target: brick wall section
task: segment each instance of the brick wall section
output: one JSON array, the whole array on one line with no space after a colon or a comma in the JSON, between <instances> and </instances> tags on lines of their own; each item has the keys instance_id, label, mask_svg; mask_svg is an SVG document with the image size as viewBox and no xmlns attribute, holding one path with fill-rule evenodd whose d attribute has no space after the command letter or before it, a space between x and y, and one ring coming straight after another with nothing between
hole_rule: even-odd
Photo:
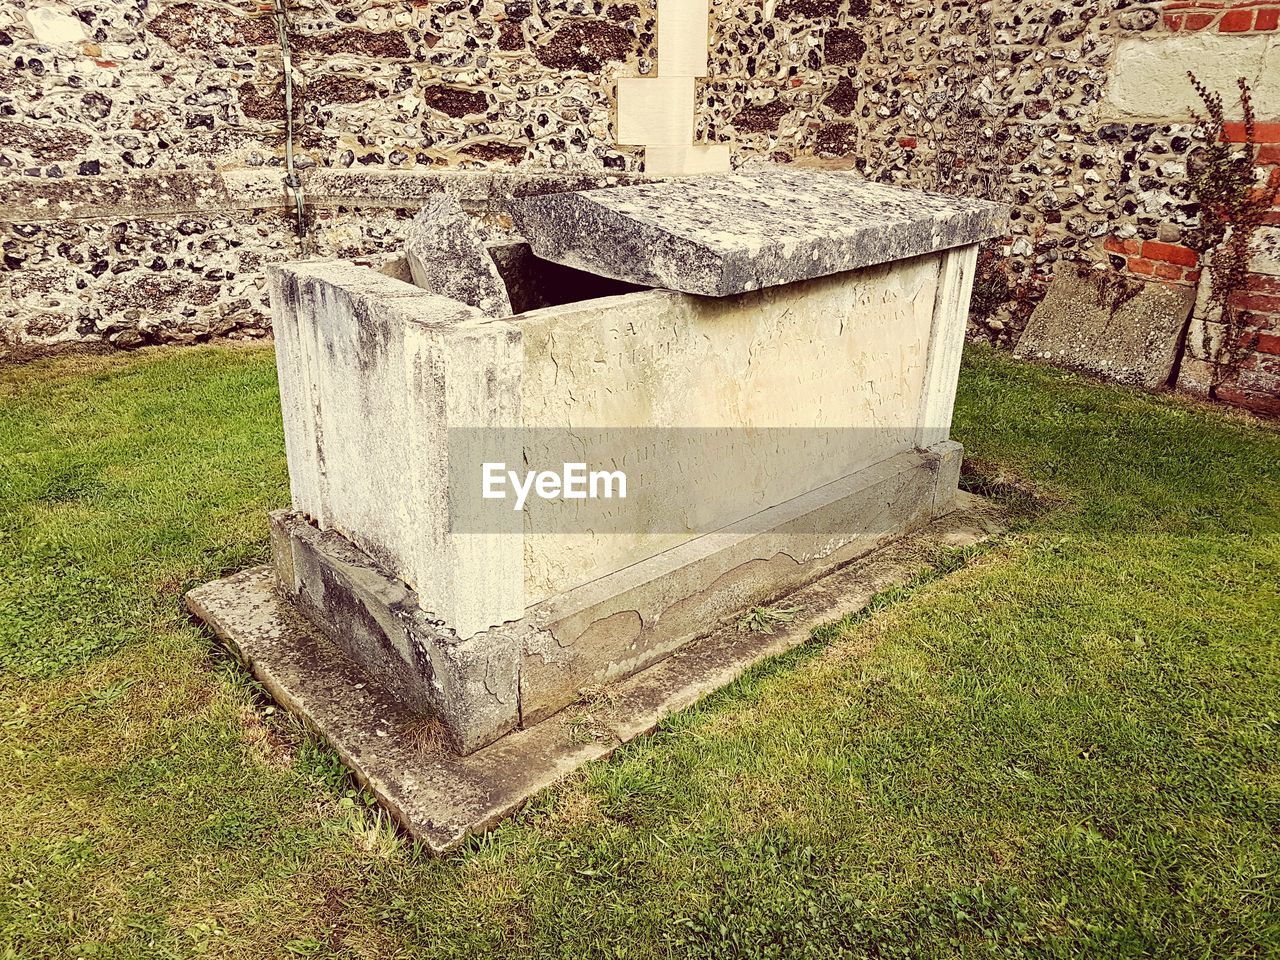
<instances>
[{"instance_id":1,"label":"brick wall section","mask_svg":"<svg viewBox=\"0 0 1280 960\"><path fill-rule=\"evenodd\" d=\"M1280 6L1272 2L1175 2L1163 4L1163 23L1169 30L1190 32L1207 30L1225 33L1272 32L1280 29Z\"/></svg>"},{"instance_id":2,"label":"brick wall section","mask_svg":"<svg viewBox=\"0 0 1280 960\"><path fill-rule=\"evenodd\" d=\"M1187 247L1155 240L1121 239L1113 236L1106 239L1103 249L1111 255L1116 266L1137 275L1180 284L1195 284L1200 279L1199 256L1197 252Z\"/></svg>"},{"instance_id":3,"label":"brick wall section","mask_svg":"<svg viewBox=\"0 0 1280 960\"><path fill-rule=\"evenodd\" d=\"M1243 311L1244 332L1239 343L1253 347L1236 373L1218 387L1217 398L1262 414L1280 416L1280 206L1279 202L1267 218L1268 226L1258 231L1245 289L1232 295L1231 306ZM1185 358L1180 372L1179 385L1190 392L1205 394L1211 376L1205 340L1215 341L1222 335L1224 328L1207 302L1207 288L1212 279L1207 276L1199 294L1195 318L1188 334ZM1260 123L1255 126L1255 158L1263 176L1272 187L1280 183L1280 123ZM1232 142L1245 143L1244 124L1228 124L1224 133Z\"/></svg>"}]
</instances>

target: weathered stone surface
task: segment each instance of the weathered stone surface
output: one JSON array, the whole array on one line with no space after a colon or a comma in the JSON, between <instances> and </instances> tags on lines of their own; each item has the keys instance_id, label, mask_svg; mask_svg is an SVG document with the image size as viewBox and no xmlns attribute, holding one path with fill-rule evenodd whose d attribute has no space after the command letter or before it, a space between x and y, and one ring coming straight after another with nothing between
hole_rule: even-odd
<instances>
[{"instance_id":1,"label":"weathered stone surface","mask_svg":"<svg viewBox=\"0 0 1280 960\"><path fill-rule=\"evenodd\" d=\"M521 336L511 325L490 320L473 308L370 269L343 262L314 262L272 267L269 274L286 448L294 507L326 530L339 530L386 569L416 590L424 605L464 638L521 615L524 609L519 549L496 537L452 535L454 519L448 493L450 428L496 428L519 423Z\"/></svg>"},{"instance_id":2,"label":"weathered stone surface","mask_svg":"<svg viewBox=\"0 0 1280 960\"><path fill-rule=\"evenodd\" d=\"M377 86L359 77L340 75L329 75L315 78L309 82L308 93L313 97L324 102L346 104L363 102L380 96L382 92ZM283 113L282 109L275 114L278 119Z\"/></svg>"},{"instance_id":3,"label":"weathered stone surface","mask_svg":"<svg viewBox=\"0 0 1280 960\"><path fill-rule=\"evenodd\" d=\"M606 62L624 60L633 55L638 45L636 37L624 27L604 20L593 18L567 21L552 33L534 52L537 60L546 66L563 71L599 72Z\"/></svg>"},{"instance_id":4,"label":"weathered stone surface","mask_svg":"<svg viewBox=\"0 0 1280 960\"><path fill-rule=\"evenodd\" d=\"M420 288L473 306L489 316L498 318L511 316L511 304L504 282L471 219L452 197L441 194L426 201L407 233L404 248L414 282Z\"/></svg>"},{"instance_id":5,"label":"weathered stone surface","mask_svg":"<svg viewBox=\"0 0 1280 960\"><path fill-rule=\"evenodd\" d=\"M456 118L484 113L488 106L488 97L482 92L441 85L436 85L426 89L423 94L423 101L430 107Z\"/></svg>"},{"instance_id":6,"label":"weathered stone surface","mask_svg":"<svg viewBox=\"0 0 1280 960\"><path fill-rule=\"evenodd\" d=\"M602 191L579 192L512 201L511 207L516 223L540 257L626 281L704 295L723 296L826 275L977 242L998 235L1004 229L1005 208L983 201L929 194L863 181L843 174L814 171L710 175Z\"/></svg>"},{"instance_id":7,"label":"weathered stone surface","mask_svg":"<svg viewBox=\"0 0 1280 960\"><path fill-rule=\"evenodd\" d=\"M412 52L403 34L395 31L375 32L354 29L318 34L297 36L290 46L297 56L333 57L344 55L377 59L382 61L411 58ZM426 46L433 46L436 38L428 37Z\"/></svg>"},{"instance_id":8,"label":"weathered stone surface","mask_svg":"<svg viewBox=\"0 0 1280 960\"><path fill-rule=\"evenodd\" d=\"M1194 395L1221 400L1266 416L1280 416L1280 362L1273 318L1246 310L1239 317L1245 326L1236 328L1237 341L1252 345L1252 350L1241 359L1224 356L1223 345L1228 330L1218 314L1198 303L1188 328L1178 372L1178 388ZM1269 263L1259 261L1259 246L1255 237L1253 265L1256 272L1265 278L1267 267L1280 276L1280 264L1274 259ZM1272 235L1280 238L1280 230L1271 230ZM1259 299L1259 306L1269 301Z\"/></svg>"},{"instance_id":9,"label":"weathered stone surface","mask_svg":"<svg viewBox=\"0 0 1280 960\"><path fill-rule=\"evenodd\" d=\"M422 608L414 591L376 565L369 557L336 532L322 532L297 513L276 510L271 516L271 539L277 586L334 643L381 687L411 710L431 714L441 722L454 748L465 755L513 729L519 721L518 678L520 639L512 630L491 630L463 639L442 622L439 616Z\"/></svg>"},{"instance_id":10,"label":"weathered stone surface","mask_svg":"<svg viewBox=\"0 0 1280 960\"><path fill-rule=\"evenodd\" d=\"M0 123L0 137L5 144L17 149L26 148L34 159L41 161L69 161L82 154L83 149L89 144L90 138L87 134L73 127L20 122L2 119ZM37 190L47 198L49 190L46 184L23 184L33 192Z\"/></svg>"},{"instance_id":11,"label":"weathered stone surface","mask_svg":"<svg viewBox=\"0 0 1280 960\"><path fill-rule=\"evenodd\" d=\"M545 601L530 610L529 619L539 627L525 638L520 680L522 724L538 721L577 699L581 691L642 670L751 607L767 603L927 523L953 508L961 452L958 444L945 443L936 451L904 453L803 495Z\"/></svg>"},{"instance_id":12,"label":"weathered stone surface","mask_svg":"<svg viewBox=\"0 0 1280 960\"><path fill-rule=\"evenodd\" d=\"M522 619L461 639L438 615L421 607L417 595L337 532L321 532L297 513L278 511L270 517L277 584L321 631L386 690L410 708L436 715L461 753L471 752L520 723L527 727L576 699L582 689L638 672L753 605L763 604L924 525L953 508L962 449L946 441L929 452L907 452L638 563L531 606Z\"/></svg>"},{"instance_id":13,"label":"weathered stone surface","mask_svg":"<svg viewBox=\"0 0 1280 960\"><path fill-rule=\"evenodd\" d=\"M618 521L604 533L605 516L593 516L596 536L532 505L526 508L525 584L527 604L613 572L905 451L946 438L964 323L963 308L956 304L936 332L940 254L772 288L733 298L702 298L661 289L532 312L512 319L522 334L524 357L521 408L523 425L556 442L571 423L576 451L590 464L628 461L629 497L615 508ZM945 424L941 435L921 444L918 432L931 390L925 385L931 350L954 340L956 367L940 378L936 405L927 416ZM532 431L526 440L530 462L557 463L562 451L533 446L543 437ZM633 447L662 450L659 456L636 459ZM745 429L759 430L757 443L740 444Z\"/></svg>"},{"instance_id":14,"label":"weathered stone surface","mask_svg":"<svg viewBox=\"0 0 1280 960\"><path fill-rule=\"evenodd\" d=\"M949 250L942 256L933 307L933 316L917 426L916 448L934 449L949 439L970 303L977 272L977 247L971 246Z\"/></svg>"},{"instance_id":15,"label":"weathered stone surface","mask_svg":"<svg viewBox=\"0 0 1280 960\"><path fill-rule=\"evenodd\" d=\"M857 92L848 76L841 76L823 102L837 114L843 117L850 116L857 104Z\"/></svg>"},{"instance_id":16,"label":"weathered stone surface","mask_svg":"<svg viewBox=\"0 0 1280 960\"><path fill-rule=\"evenodd\" d=\"M840 65L858 62L866 51L867 45L862 35L862 30L855 28L829 30L826 35L825 50L826 62Z\"/></svg>"},{"instance_id":17,"label":"weathered stone surface","mask_svg":"<svg viewBox=\"0 0 1280 960\"><path fill-rule=\"evenodd\" d=\"M69 12L59 9L46 7L32 9L27 12L26 19L32 30L33 39L42 44L49 45L74 43L85 39L84 24Z\"/></svg>"},{"instance_id":18,"label":"weathered stone surface","mask_svg":"<svg viewBox=\"0 0 1280 960\"><path fill-rule=\"evenodd\" d=\"M497 215L504 213L507 199L545 193L608 188L640 182L642 177L602 173L488 170L410 171L392 172L316 169L304 172L303 180L308 202L328 207L354 205L367 210L381 208L418 210L427 199L440 194L450 195L467 211Z\"/></svg>"},{"instance_id":19,"label":"weathered stone surface","mask_svg":"<svg viewBox=\"0 0 1280 960\"><path fill-rule=\"evenodd\" d=\"M1235 96L1237 78L1243 76L1250 84L1255 105L1280 103L1280 37L1263 34L1232 38L1228 52L1215 32L1165 34L1155 39L1135 36L1118 41L1112 76L1102 105L1106 116L1126 118L1156 118L1188 115L1192 109L1204 112L1186 75L1189 69L1211 90L1223 94L1227 116L1238 119L1241 111Z\"/></svg>"},{"instance_id":20,"label":"weathered stone surface","mask_svg":"<svg viewBox=\"0 0 1280 960\"><path fill-rule=\"evenodd\" d=\"M495 140L477 142L460 149L464 155L495 163L504 163L514 165L520 163L527 154L527 148L519 144L511 144L500 141Z\"/></svg>"},{"instance_id":21,"label":"weathered stone surface","mask_svg":"<svg viewBox=\"0 0 1280 960\"><path fill-rule=\"evenodd\" d=\"M1194 288L1161 283L1150 283L1129 279L1105 271L1061 271L1032 315L1015 349L1016 355L1045 360L1098 375L1115 381L1157 390L1169 383L1194 301Z\"/></svg>"},{"instance_id":22,"label":"weathered stone surface","mask_svg":"<svg viewBox=\"0 0 1280 960\"><path fill-rule=\"evenodd\" d=\"M820 156L830 156L843 157L852 153L858 148L858 135L856 126L850 123L833 123L826 124L819 133L816 142L816 149Z\"/></svg>"},{"instance_id":23,"label":"weathered stone surface","mask_svg":"<svg viewBox=\"0 0 1280 960\"><path fill-rule=\"evenodd\" d=\"M281 123L285 113L285 103L283 85L277 82L267 87L260 87L255 84L247 82L240 85L237 91L239 99L239 109L246 119L259 120L274 124ZM301 104L300 100L293 103L295 115L301 114Z\"/></svg>"},{"instance_id":24,"label":"weathered stone surface","mask_svg":"<svg viewBox=\"0 0 1280 960\"><path fill-rule=\"evenodd\" d=\"M775 9L776 16L780 19L799 19L806 20L824 18L836 19L845 5L844 0L782 0Z\"/></svg>"},{"instance_id":25,"label":"weathered stone surface","mask_svg":"<svg viewBox=\"0 0 1280 960\"><path fill-rule=\"evenodd\" d=\"M783 98L779 97L764 103L747 105L733 120L735 128L742 131L753 132L776 130L781 119L793 108L794 104Z\"/></svg>"},{"instance_id":26,"label":"weathered stone surface","mask_svg":"<svg viewBox=\"0 0 1280 960\"><path fill-rule=\"evenodd\" d=\"M930 0L872 6L865 0L779 0L768 18L759 2L726 0L710 22L708 82L699 86L695 124L697 143L732 152L734 164L800 163L833 156L871 180L1015 203L1010 244L991 248L992 294L974 322L1012 343L1054 270L1105 259L1108 237L1170 240L1195 228L1197 208L1187 188L1186 165L1201 143L1186 111L1194 98L1183 72L1190 65L1234 106L1235 77L1250 77L1263 121L1275 70L1258 70L1268 11L1258 6L1254 31L1230 32L1224 24L1254 17L1254 8L1157 9L1158 5L1005 1L941 9ZM56 307L31 293L0 303L0 352L9 337L33 345L65 332L82 341L170 340L187 325L257 335L267 328L261 261L304 254L281 182L283 151L280 57L270 5L198 2L69 4L64 0L0 4L0 89L8 116L0 119L6 208L18 193L33 200L22 217L43 224L38 238L14 237L0 213L0 238L9 272L60 270ZM299 84L294 107L306 117L293 144L303 171L307 209L316 216L305 252L350 258L397 247L418 203L395 203L423 185L419 175L471 179L483 164L604 173L688 169L655 164L659 154L618 144L613 89L618 79L660 77L656 2L535 6L526 0L495 4L345 2L290 5L291 41L299 74L307 82L335 75L365 79L382 93L364 105L328 101L329 85ZM213 171L261 174L276 184L269 214L224 218L195 207L208 231L195 250L161 254L168 265L217 286L219 297L190 316L148 308L108 335L83 319L95 312L104 242L74 234L79 216L134 218L144 210L67 208L83 182L110 177L204 176ZM569 77L533 54L548 47L557 63L581 59L584 33L570 25L598 17L628 31L630 44L585 42L607 56L626 45L625 62ZM440 83L485 96L485 114L457 117L423 106L423 92ZM736 128L733 119L780 96L798 102L774 127ZM38 23L41 9L73 15L85 36L73 45ZM154 258L111 258L110 271L151 271ZM851 29L867 46L857 64L833 62L857 49ZM1138 114L1118 111L1111 101L1133 104Z\"/></svg>"},{"instance_id":27,"label":"weathered stone surface","mask_svg":"<svg viewBox=\"0 0 1280 960\"><path fill-rule=\"evenodd\" d=\"M1250 247L1249 271L1263 276L1280 277L1280 227L1263 227L1255 232Z\"/></svg>"},{"instance_id":28,"label":"weathered stone surface","mask_svg":"<svg viewBox=\"0 0 1280 960\"><path fill-rule=\"evenodd\" d=\"M274 564L280 588L322 632L388 692L411 708L436 715L461 752L470 752L519 724L529 726L578 698L580 690L636 673L752 606L766 603L930 522L953 509L961 447L947 441L931 452L907 452L688 543L531 606L522 619L461 639L437 615L421 607L416 594L337 533L320 531L298 514L280 510L271 516Z\"/></svg>"},{"instance_id":29,"label":"weathered stone surface","mask_svg":"<svg viewBox=\"0 0 1280 960\"><path fill-rule=\"evenodd\" d=\"M651 730L663 718L694 703L738 677L752 664L807 642L814 626L858 611L878 593L909 580L930 563L940 549L964 548L1001 530L1004 517L987 502L962 494L958 511L798 591L780 602L804 608L796 622L778 625L773 634L741 632L732 623L637 674L610 686L605 696L508 735L465 757L431 747L428 725L420 714L367 680L368 676L275 592L270 568L257 568L198 588L187 595L187 607L238 655L277 702L306 721L332 745L341 759L410 833L437 854L452 850L472 835L489 830L533 795L591 760L608 756L617 746Z\"/></svg>"},{"instance_id":30,"label":"weathered stone surface","mask_svg":"<svg viewBox=\"0 0 1280 960\"><path fill-rule=\"evenodd\" d=\"M519 22L513 21L508 21L501 24L499 30L498 49L505 52L520 50L526 48L526 41Z\"/></svg>"},{"instance_id":31,"label":"weathered stone surface","mask_svg":"<svg viewBox=\"0 0 1280 960\"><path fill-rule=\"evenodd\" d=\"M177 3L166 7L145 25L145 35L159 38L178 51L193 49L205 51L217 48L261 46L275 41L276 37L273 21L266 17L249 17L229 7L214 12L205 7L190 3Z\"/></svg>"}]
</instances>

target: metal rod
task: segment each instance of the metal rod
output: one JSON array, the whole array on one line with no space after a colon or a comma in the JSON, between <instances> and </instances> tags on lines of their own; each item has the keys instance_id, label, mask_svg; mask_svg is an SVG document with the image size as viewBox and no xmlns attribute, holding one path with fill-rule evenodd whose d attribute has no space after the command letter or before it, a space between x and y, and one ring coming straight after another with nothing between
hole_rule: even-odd
<instances>
[{"instance_id":1,"label":"metal rod","mask_svg":"<svg viewBox=\"0 0 1280 960\"><path fill-rule=\"evenodd\" d=\"M274 17L278 40L281 52L284 76L286 185L293 195L296 215L296 232L299 237L306 237L306 223L301 180L295 167L294 156L293 66L289 41L286 0L274 0Z\"/></svg>"}]
</instances>

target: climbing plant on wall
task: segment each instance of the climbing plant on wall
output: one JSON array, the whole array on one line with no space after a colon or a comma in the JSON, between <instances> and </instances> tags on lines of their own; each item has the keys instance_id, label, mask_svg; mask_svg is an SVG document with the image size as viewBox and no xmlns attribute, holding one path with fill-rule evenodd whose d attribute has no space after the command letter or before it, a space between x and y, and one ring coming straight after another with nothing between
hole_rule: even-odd
<instances>
[{"instance_id":1,"label":"climbing plant on wall","mask_svg":"<svg viewBox=\"0 0 1280 960\"><path fill-rule=\"evenodd\" d=\"M1244 143L1233 142L1227 137L1225 111L1221 94L1210 90L1189 70L1188 77L1205 107L1205 114L1193 110L1192 117L1203 128L1209 145L1191 158L1188 171L1191 189L1200 209L1200 226L1188 243L1201 252L1209 273L1208 313L1203 319L1219 318L1222 330L1216 335L1208 322L1201 325L1202 349L1210 364L1209 397L1215 398L1219 387L1236 376L1242 364L1258 345L1258 331L1249 327L1248 316L1236 303L1234 295L1246 287L1252 237L1275 202L1280 185L1260 186L1256 161L1255 116L1250 87L1244 77L1238 80Z\"/></svg>"}]
</instances>

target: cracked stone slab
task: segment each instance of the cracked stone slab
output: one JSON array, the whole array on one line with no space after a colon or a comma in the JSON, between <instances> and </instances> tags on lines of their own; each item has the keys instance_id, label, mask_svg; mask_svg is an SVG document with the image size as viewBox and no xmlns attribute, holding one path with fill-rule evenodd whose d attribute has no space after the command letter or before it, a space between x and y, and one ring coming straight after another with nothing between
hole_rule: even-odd
<instances>
[{"instance_id":1,"label":"cracked stone slab","mask_svg":"<svg viewBox=\"0 0 1280 960\"><path fill-rule=\"evenodd\" d=\"M488 316L499 318L511 316L512 308L507 289L497 267L469 216L454 198L441 194L427 199L407 230L404 249L414 284L422 289L475 307Z\"/></svg>"},{"instance_id":2,"label":"cracked stone slab","mask_svg":"<svg viewBox=\"0 0 1280 960\"><path fill-rule=\"evenodd\" d=\"M197 588L186 595L187 606L242 660L278 703L298 715L331 744L342 760L410 834L434 852L443 854L498 823L534 795L589 761L606 757L623 743L650 731L665 717L692 704L738 677L752 664L805 643L813 627L862 609L876 593L907 581L924 568L940 549L967 547L1004 529L1004 515L998 507L980 498L961 493L958 509L918 532L834 572L778 602L803 609L796 623L779 624L774 634L742 633L732 624L686 646L648 669L610 686L588 702L569 707L527 729L515 731L465 757L441 750L424 731L424 718L383 692L315 628L274 592L271 568L261 566Z\"/></svg>"},{"instance_id":3,"label":"cracked stone slab","mask_svg":"<svg viewBox=\"0 0 1280 960\"><path fill-rule=\"evenodd\" d=\"M754 173L711 174L616 188L513 199L508 205L518 228L540 258L622 281L704 295L725 296L973 244L1005 233L1008 207L991 202L929 193L865 181L844 173L808 170L770 171Z\"/></svg>"}]
</instances>

